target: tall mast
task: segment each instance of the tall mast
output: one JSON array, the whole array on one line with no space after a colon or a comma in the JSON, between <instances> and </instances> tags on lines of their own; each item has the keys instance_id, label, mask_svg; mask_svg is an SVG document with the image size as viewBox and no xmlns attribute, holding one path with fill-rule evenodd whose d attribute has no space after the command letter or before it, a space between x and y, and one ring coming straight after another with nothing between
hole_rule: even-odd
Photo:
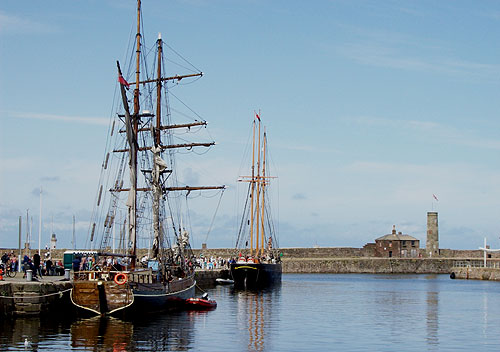
<instances>
[{"instance_id":1,"label":"tall mast","mask_svg":"<svg viewBox=\"0 0 500 352\"><path fill-rule=\"evenodd\" d=\"M162 41L161 34L159 34L158 41L157 40L158 46L157 69L157 92L156 101L157 105L156 110L156 130L154 138L155 138L155 144L159 146L161 141L160 130L161 132L161 92L162 84L161 75L162 53Z\"/></svg>"},{"instance_id":2,"label":"tall mast","mask_svg":"<svg viewBox=\"0 0 500 352\"><path fill-rule=\"evenodd\" d=\"M134 91L134 111L132 117L132 131L134 143L129 147L131 148L130 153L131 158L130 163L130 174L131 188L129 194L129 239L131 244L130 253L134 258L131 263L133 269L135 266L136 244L136 231L137 209L137 147L138 125L139 113L140 109L139 100L140 65L141 43L141 32L140 28L141 10L141 0L137 0L137 21L136 44L136 83Z\"/></svg>"},{"instance_id":3,"label":"tall mast","mask_svg":"<svg viewBox=\"0 0 500 352\"><path fill-rule=\"evenodd\" d=\"M153 157L152 183L153 195L153 233L154 235L152 253L152 258L157 258L159 252L160 234L161 229L159 212L162 193L160 182L160 175L165 165L160 165L162 162L160 154L161 150L160 146L161 142L160 134L161 128L161 89L162 85L161 76L162 50L162 40L160 34L157 43L158 47L157 68L157 80L156 85L157 91L156 100L156 124L155 128L152 128L153 132L154 146L152 147Z\"/></svg>"},{"instance_id":4,"label":"tall mast","mask_svg":"<svg viewBox=\"0 0 500 352\"><path fill-rule=\"evenodd\" d=\"M72 242L72 249L76 250L75 234L75 215L73 215L73 225Z\"/></svg>"},{"instance_id":5,"label":"tall mast","mask_svg":"<svg viewBox=\"0 0 500 352\"><path fill-rule=\"evenodd\" d=\"M260 247L260 218L260 189L261 183L260 170L261 138L261 122L259 117L258 120L258 129L257 162L257 174L256 181L257 185L256 206L257 211L256 212L256 254L258 255Z\"/></svg>"},{"instance_id":6,"label":"tall mast","mask_svg":"<svg viewBox=\"0 0 500 352\"><path fill-rule=\"evenodd\" d=\"M40 185L40 206L39 225L39 229L38 248L38 254L41 255L41 242L42 224L42 188Z\"/></svg>"},{"instance_id":7,"label":"tall mast","mask_svg":"<svg viewBox=\"0 0 500 352\"><path fill-rule=\"evenodd\" d=\"M266 177L265 173L266 159L266 144L267 141L265 129L264 127L263 142L263 149L262 153L263 157L262 168L262 178L261 182L262 186L262 202L261 206L262 210L261 217L261 256L263 255L264 251L264 244L265 240L264 231L264 227L265 205L265 193Z\"/></svg>"},{"instance_id":8,"label":"tall mast","mask_svg":"<svg viewBox=\"0 0 500 352\"><path fill-rule=\"evenodd\" d=\"M252 257L253 253L253 238L254 216L254 202L255 180L255 174L254 176L255 170L255 126L255 120L254 118L253 127L253 132L252 153L252 165L251 186L251 216L250 237L250 254Z\"/></svg>"},{"instance_id":9,"label":"tall mast","mask_svg":"<svg viewBox=\"0 0 500 352\"><path fill-rule=\"evenodd\" d=\"M140 64L141 42L140 16L141 12L141 0L137 0L137 21L136 44L136 83L134 91L134 115L138 116L140 107L139 104L139 93L140 71Z\"/></svg>"},{"instance_id":10,"label":"tall mast","mask_svg":"<svg viewBox=\"0 0 500 352\"><path fill-rule=\"evenodd\" d=\"M30 252L31 246L30 241L31 243L30 232L29 215L29 209L27 209L26 214L26 225L27 230L26 239L27 255L30 256Z\"/></svg>"}]
</instances>

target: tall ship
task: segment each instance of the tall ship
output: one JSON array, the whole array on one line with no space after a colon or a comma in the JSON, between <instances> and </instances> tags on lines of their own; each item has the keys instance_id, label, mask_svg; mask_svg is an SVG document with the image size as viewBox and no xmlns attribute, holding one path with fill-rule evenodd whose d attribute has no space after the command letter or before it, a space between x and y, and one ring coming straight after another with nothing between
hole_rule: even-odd
<instances>
[{"instance_id":1,"label":"tall ship","mask_svg":"<svg viewBox=\"0 0 500 352\"><path fill-rule=\"evenodd\" d=\"M128 64L122 67L117 60L118 89L115 95L116 112L111 118L95 206L89 228L89 239L86 247L93 251L73 253L74 274L71 300L80 310L100 315L117 315L135 311L144 312L157 312L179 307L189 298L194 297L195 289L194 259L190 243L191 224L188 203L208 190L211 197L223 193L224 186L200 186L187 183L198 178L181 168L182 160L198 156L216 143L199 133L206 132L206 121L190 108L172 91L201 77L202 73L178 54L178 66L190 71L186 74L165 74L175 60L164 56L164 45L170 54L178 53L163 42L160 34L152 47L145 46L142 18L141 0L137 0L137 29ZM212 218L212 213L204 206L205 215L208 219ZM175 98L181 108L174 108L170 102Z\"/></svg>"},{"instance_id":2,"label":"tall ship","mask_svg":"<svg viewBox=\"0 0 500 352\"><path fill-rule=\"evenodd\" d=\"M238 181L248 183L244 208L236 242L237 259L231 263L230 269L235 288L250 289L257 290L273 286L281 283L282 272L281 255L278 244L269 193L270 184L272 179L277 178L269 173L267 133L261 125L261 119L259 114L255 113L252 128L252 158L249 176L241 176Z\"/></svg>"}]
</instances>

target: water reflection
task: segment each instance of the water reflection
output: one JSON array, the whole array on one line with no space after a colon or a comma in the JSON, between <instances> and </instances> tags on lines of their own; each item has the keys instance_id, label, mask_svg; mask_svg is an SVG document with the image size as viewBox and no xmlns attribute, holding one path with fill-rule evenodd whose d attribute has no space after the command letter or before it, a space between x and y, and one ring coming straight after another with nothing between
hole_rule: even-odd
<instances>
[{"instance_id":1,"label":"water reflection","mask_svg":"<svg viewBox=\"0 0 500 352\"><path fill-rule=\"evenodd\" d=\"M426 339L428 345L431 350L437 350L439 345L439 339L438 335L439 327L438 313L439 307L439 296L438 292L439 290L437 276L435 275L428 275L426 278L428 284L426 298L426 323L427 335Z\"/></svg>"},{"instance_id":2,"label":"water reflection","mask_svg":"<svg viewBox=\"0 0 500 352\"><path fill-rule=\"evenodd\" d=\"M134 329L132 323L109 317L97 317L81 320L73 323L71 326L71 346L74 348L84 348L88 351L96 351L109 350L115 352L127 351L131 349L130 346L132 339Z\"/></svg>"},{"instance_id":3,"label":"water reflection","mask_svg":"<svg viewBox=\"0 0 500 352\"><path fill-rule=\"evenodd\" d=\"M83 348L87 351L111 351L115 352L138 351L166 351L175 350L179 351L188 350L193 341L193 328L195 316L186 311L158 316L149 316L137 317L132 320L125 320L109 317L97 317L74 322L71 326L71 344L73 348Z\"/></svg>"},{"instance_id":4,"label":"water reflection","mask_svg":"<svg viewBox=\"0 0 500 352\"><path fill-rule=\"evenodd\" d=\"M246 335L247 339L247 351L264 351L271 350L271 338L273 330L277 330L275 325L279 320L273 317L273 313L277 311L279 304L280 294L279 296L280 285L266 290L258 292L250 291L241 291L237 290L233 291L237 305L237 315L238 327L240 331L246 331Z\"/></svg>"}]
</instances>

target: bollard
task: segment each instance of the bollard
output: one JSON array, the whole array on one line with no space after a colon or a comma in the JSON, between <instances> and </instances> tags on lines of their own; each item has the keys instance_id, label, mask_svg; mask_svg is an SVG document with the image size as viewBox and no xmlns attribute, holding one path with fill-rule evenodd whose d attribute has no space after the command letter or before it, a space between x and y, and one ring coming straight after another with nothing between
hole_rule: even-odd
<instances>
[{"instance_id":1,"label":"bollard","mask_svg":"<svg viewBox=\"0 0 500 352\"><path fill-rule=\"evenodd\" d=\"M64 278L66 280L70 280L70 269L65 269Z\"/></svg>"},{"instance_id":2,"label":"bollard","mask_svg":"<svg viewBox=\"0 0 500 352\"><path fill-rule=\"evenodd\" d=\"M26 281L32 281L33 275L32 276L32 271L33 270L30 269L26 270Z\"/></svg>"}]
</instances>

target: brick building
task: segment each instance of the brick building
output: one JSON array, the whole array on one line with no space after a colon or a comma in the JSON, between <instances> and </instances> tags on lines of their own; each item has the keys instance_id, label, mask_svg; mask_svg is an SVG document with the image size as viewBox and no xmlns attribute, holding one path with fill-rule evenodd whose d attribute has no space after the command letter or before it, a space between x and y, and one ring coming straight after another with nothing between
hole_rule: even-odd
<instances>
[{"instance_id":1,"label":"brick building","mask_svg":"<svg viewBox=\"0 0 500 352\"><path fill-rule=\"evenodd\" d=\"M393 225L392 233L383 236L375 239L375 257L381 257L414 258L419 256L420 241L413 237L406 234L402 234L402 232L396 232L395 225Z\"/></svg>"}]
</instances>

